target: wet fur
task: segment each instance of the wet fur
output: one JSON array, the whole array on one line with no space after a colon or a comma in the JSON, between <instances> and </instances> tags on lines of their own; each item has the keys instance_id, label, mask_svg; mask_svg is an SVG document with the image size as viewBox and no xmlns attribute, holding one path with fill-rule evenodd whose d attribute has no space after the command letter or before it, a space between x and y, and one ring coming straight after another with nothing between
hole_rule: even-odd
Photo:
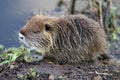
<instances>
[{"instance_id":1,"label":"wet fur","mask_svg":"<svg viewBox=\"0 0 120 80\"><path fill-rule=\"evenodd\" d=\"M91 61L96 58L99 54L103 53L106 47L106 37L104 31L97 22L88 18L85 16L78 14L80 15L69 15L65 17L57 18L50 17L41 15L41 16L34 17L30 19L27 24L21 31L21 33L24 33L26 38L26 40L30 46L33 46L38 49L41 50L42 54L46 57L44 58L50 58L55 60L55 62L62 63L79 63L83 61ZM44 28L45 24L51 25L50 26L51 30L47 31L46 32ZM38 30L38 33L33 33L34 30ZM34 23L32 26L31 24L34 22ZM36 25L38 26L35 26Z\"/></svg>"}]
</instances>

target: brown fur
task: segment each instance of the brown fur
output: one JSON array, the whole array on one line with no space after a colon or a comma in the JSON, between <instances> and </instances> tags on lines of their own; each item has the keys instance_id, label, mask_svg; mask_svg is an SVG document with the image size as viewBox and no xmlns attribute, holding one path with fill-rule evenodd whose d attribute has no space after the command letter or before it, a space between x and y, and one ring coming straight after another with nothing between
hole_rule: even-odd
<instances>
[{"instance_id":1,"label":"brown fur","mask_svg":"<svg viewBox=\"0 0 120 80\"><path fill-rule=\"evenodd\" d=\"M60 63L62 62L71 63L78 63L84 61L90 61L92 60L100 54L104 52L106 45L106 37L104 31L97 22L88 18L84 16L79 14L80 15L69 15L65 17L55 18L57 17L52 17L41 15L33 16L21 30L20 32L25 36L26 41L29 46L33 46L37 49L41 51L42 54L46 57L54 58L55 60L56 61ZM46 30L46 26L47 24L47 29L49 30Z\"/></svg>"}]
</instances>

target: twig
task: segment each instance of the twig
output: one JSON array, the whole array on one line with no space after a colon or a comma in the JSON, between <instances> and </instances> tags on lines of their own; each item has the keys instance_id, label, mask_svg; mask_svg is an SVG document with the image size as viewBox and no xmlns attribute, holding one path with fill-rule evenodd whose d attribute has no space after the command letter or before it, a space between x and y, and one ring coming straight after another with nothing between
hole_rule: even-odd
<instances>
[{"instance_id":1,"label":"twig","mask_svg":"<svg viewBox=\"0 0 120 80\"><path fill-rule=\"evenodd\" d=\"M93 10L93 7L92 0L89 0L90 11L92 14Z\"/></svg>"},{"instance_id":2,"label":"twig","mask_svg":"<svg viewBox=\"0 0 120 80\"><path fill-rule=\"evenodd\" d=\"M96 74L101 75L105 75L108 76L113 74L104 73L100 73L96 71L95 72Z\"/></svg>"},{"instance_id":3,"label":"twig","mask_svg":"<svg viewBox=\"0 0 120 80\"><path fill-rule=\"evenodd\" d=\"M71 8L70 13L70 14L74 14L75 12L75 6L76 0L72 0Z\"/></svg>"},{"instance_id":4,"label":"twig","mask_svg":"<svg viewBox=\"0 0 120 80\"><path fill-rule=\"evenodd\" d=\"M108 20L110 12L111 6L111 0L107 0L107 7L105 11L104 19L104 23L102 24L104 24L104 28L106 33L108 36L108 40L110 40L110 35L108 27L109 24L107 23L109 23Z\"/></svg>"},{"instance_id":5,"label":"twig","mask_svg":"<svg viewBox=\"0 0 120 80\"><path fill-rule=\"evenodd\" d=\"M100 22L102 28L103 26L103 18L102 5L102 0L99 0L99 6L100 18Z\"/></svg>"}]
</instances>

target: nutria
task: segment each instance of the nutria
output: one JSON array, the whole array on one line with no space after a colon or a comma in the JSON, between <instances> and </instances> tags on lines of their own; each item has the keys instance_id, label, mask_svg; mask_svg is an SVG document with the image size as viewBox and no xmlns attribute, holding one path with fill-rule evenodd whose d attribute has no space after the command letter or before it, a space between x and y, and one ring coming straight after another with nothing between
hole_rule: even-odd
<instances>
[{"instance_id":1,"label":"nutria","mask_svg":"<svg viewBox=\"0 0 120 80\"><path fill-rule=\"evenodd\" d=\"M71 63L79 63L83 61L91 61L98 56L98 55L103 53L105 49L106 45L106 37L104 31L97 22L83 15L79 14L77 15L68 15L63 17L63 16L59 18L60 17L53 17L42 15L37 15L30 18L26 24L21 30L19 36L20 40L28 46L33 47L40 51L44 57L48 57L52 59L52 58L57 62L62 63L60 62Z\"/></svg>"}]
</instances>

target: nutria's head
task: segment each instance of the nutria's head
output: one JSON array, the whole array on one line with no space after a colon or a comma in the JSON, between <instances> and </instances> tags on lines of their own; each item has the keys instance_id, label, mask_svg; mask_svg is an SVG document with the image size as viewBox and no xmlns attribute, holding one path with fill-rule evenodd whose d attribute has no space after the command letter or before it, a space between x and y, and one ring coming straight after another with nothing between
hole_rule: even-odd
<instances>
[{"instance_id":1,"label":"nutria's head","mask_svg":"<svg viewBox=\"0 0 120 80\"><path fill-rule=\"evenodd\" d=\"M21 41L26 45L29 47L33 47L40 50L40 51L44 52L45 50L46 49L50 47L52 42L51 41L53 40L51 40L54 35L55 35L55 31L56 31L54 27L54 23L55 25L54 20L55 22L56 18L50 17L49 18L46 16L41 15L38 15L31 17L26 24L20 31L19 36L20 41Z\"/></svg>"}]
</instances>

